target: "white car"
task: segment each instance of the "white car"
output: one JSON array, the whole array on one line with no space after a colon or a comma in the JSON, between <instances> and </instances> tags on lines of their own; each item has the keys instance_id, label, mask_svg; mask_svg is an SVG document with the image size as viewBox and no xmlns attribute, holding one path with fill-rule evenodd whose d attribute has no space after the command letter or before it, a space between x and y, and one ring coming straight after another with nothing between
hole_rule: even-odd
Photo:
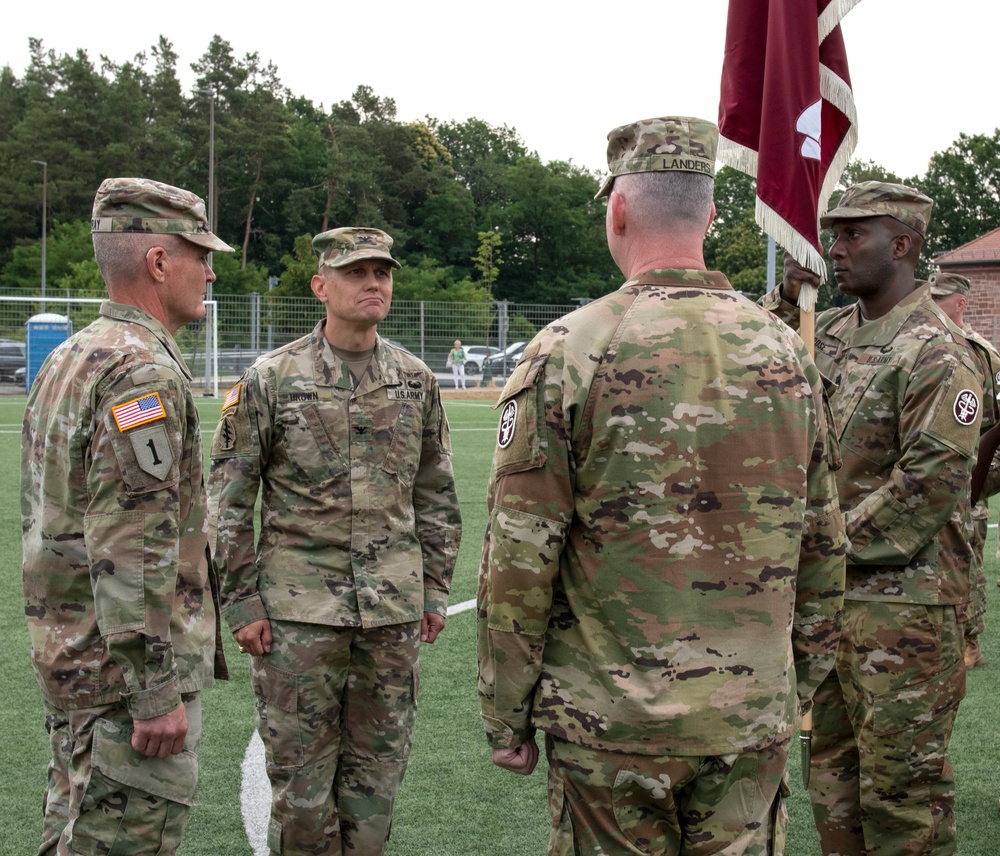
<instances>
[{"instance_id":1,"label":"white car","mask_svg":"<svg viewBox=\"0 0 1000 856\"><path fill-rule=\"evenodd\" d=\"M484 360L489 356L499 353L499 348L476 345L463 346L466 354L465 372L469 375L481 374Z\"/></svg>"}]
</instances>

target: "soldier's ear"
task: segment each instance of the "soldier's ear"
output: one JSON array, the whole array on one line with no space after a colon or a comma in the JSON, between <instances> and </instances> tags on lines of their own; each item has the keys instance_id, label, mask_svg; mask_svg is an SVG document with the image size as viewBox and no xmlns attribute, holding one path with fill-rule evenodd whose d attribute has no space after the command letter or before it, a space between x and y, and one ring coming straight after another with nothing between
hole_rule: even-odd
<instances>
[{"instance_id":1,"label":"soldier's ear","mask_svg":"<svg viewBox=\"0 0 1000 856\"><path fill-rule=\"evenodd\" d=\"M325 278L318 274L312 277L310 284L311 289L317 298L324 304L327 302L327 283Z\"/></svg>"},{"instance_id":2,"label":"soldier's ear","mask_svg":"<svg viewBox=\"0 0 1000 856\"><path fill-rule=\"evenodd\" d=\"M164 247L156 245L150 248L147 252L145 258L145 266L148 274L154 282L161 283L165 281L169 264L169 255Z\"/></svg>"},{"instance_id":3,"label":"soldier's ear","mask_svg":"<svg viewBox=\"0 0 1000 856\"><path fill-rule=\"evenodd\" d=\"M913 242L910 236L906 234L897 234L892 240L891 247L892 257L897 260L907 258L910 254L911 250L913 246Z\"/></svg>"},{"instance_id":4,"label":"soldier's ear","mask_svg":"<svg viewBox=\"0 0 1000 856\"><path fill-rule=\"evenodd\" d=\"M608 217L608 222L612 230L615 235L621 235L624 230L627 204L624 196L619 192L612 190L607 202L609 210Z\"/></svg>"}]
</instances>

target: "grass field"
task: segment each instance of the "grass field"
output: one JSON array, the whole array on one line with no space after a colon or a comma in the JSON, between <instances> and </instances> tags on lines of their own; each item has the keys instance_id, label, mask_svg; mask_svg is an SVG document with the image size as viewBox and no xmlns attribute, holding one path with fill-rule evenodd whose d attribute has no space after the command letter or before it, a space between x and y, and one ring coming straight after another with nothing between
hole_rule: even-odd
<instances>
[{"instance_id":1,"label":"grass field","mask_svg":"<svg viewBox=\"0 0 1000 856\"><path fill-rule=\"evenodd\" d=\"M528 780L491 767L478 715L473 610L451 617L439 641L423 648L420 711L411 762L398 801L389 853L393 856L537 856L544 853L547 836L544 761ZM24 398L0 398L0 483L8 485L0 495L0 561L5 571L0 578L0 622L9 629L8 643L0 647L0 855L27 856L37 849L47 754L40 699L31 673L21 596L19 498L19 437ZM961 706L952 751L958 784L957 810L961 856L996 856L1000 851L1000 772L1000 727L993 715L999 706L995 686L1000 670L1000 632L993 617L1000 608L995 527L987 544L989 610L984 648L988 664L970 674L968 696ZM240 816L239 766L253 728L253 703L248 684L246 661L225 632L232 679L204 693L204 732L198 807L192 812L182 856L247 856L250 852ZM494 444L496 415L486 402L448 401L447 405L455 454L455 468L466 531L453 586L452 603L474 598L481 540L485 524L485 488ZM787 856L818 856L819 849L806 799L801 789L797 754L790 759L793 795ZM217 422L220 402L207 398L201 405L206 447Z\"/></svg>"}]
</instances>

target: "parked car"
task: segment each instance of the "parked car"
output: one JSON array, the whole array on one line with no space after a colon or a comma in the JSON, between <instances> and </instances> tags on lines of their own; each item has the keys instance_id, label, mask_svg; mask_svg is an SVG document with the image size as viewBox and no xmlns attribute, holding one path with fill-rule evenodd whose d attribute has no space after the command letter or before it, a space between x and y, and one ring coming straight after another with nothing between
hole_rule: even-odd
<instances>
[{"instance_id":1,"label":"parked car","mask_svg":"<svg viewBox=\"0 0 1000 856\"><path fill-rule=\"evenodd\" d=\"M486 359L484 366L489 366L494 377L504 377L509 374L520 359L529 342L521 341L508 346L506 350L501 353L495 354Z\"/></svg>"},{"instance_id":2,"label":"parked car","mask_svg":"<svg viewBox=\"0 0 1000 856\"><path fill-rule=\"evenodd\" d=\"M0 339L0 381L9 382L16 382L18 369L24 370L26 366L25 351L25 346L23 342L5 339Z\"/></svg>"},{"instance_id":3,"label":"parked car","mask_svg":"<svg viewBox=\"0 0 1000 856\"><path fill-rule=\"evenodd\" d=\"M465 369L467 375L473 375L481 373L484 361L490 356L500 353L500 349L492 346L470 345L472 346L463 346L466 353L466 358Z\"/></svg>"}]
</instances>

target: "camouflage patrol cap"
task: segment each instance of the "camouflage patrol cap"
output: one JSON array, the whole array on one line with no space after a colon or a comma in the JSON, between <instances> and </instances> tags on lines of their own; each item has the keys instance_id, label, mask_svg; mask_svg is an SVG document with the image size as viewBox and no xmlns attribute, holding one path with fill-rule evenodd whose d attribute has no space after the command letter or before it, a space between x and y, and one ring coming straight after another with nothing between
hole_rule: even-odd
<instances>
[{"instance_id":1,"label":"camouflage patrol cap","mask_svg":"<svg viewBox=\"0 0 1000 856\"><path fill-rule=\"evenodd\" d=\"M389 254L394 240L386 233L378 229L362 227L343 227L318 234L313 238L312 247L319 255L319 267L341 267L358 260L371 259L385 259L398 269L402 266Z\"/></svg>"},{"instance_id":2,"label":"camouflage patrol cap","mask_svg":"<svg viewBox=\"0 0 1000 856\"><path fill-rule=\"evenodd\" d=\"M709 121L691 117L660 117L633 122L614 129L608 135L607 157L610 174L595 198L609 195L615 178L622 174L664 171L680 171L702 174L714 178L719 128Z\"/></svg>"},{"instance_id":3,"label":"camouflage patrol cap","mask_svg":"<svg viewBox=\"0 0 1000 856\"><path fill-rule=\"evenodd\" d=\"M204 201L194 193L156 181L142 178L108 178L102 182L95 197L92 214L92 232L175 234L199 246L215 251L232 252L232 248L214 235L208 222Z\"/></svg>"},{"instance_id":4,"label":"camouflage patrol cap","mask_svg":"<svg viewBox=\"0 0 1000 856\"><path fill-rule=\"evenodd\" d=\"M958 294L968 298L971 290L970 280L965 277L951 273L938 273L931 276L929 282L932 296L947 296L953 294Z\"/></svg>"},{"instance_id":5,"label":"camouflage patrol cap","mask_svg":"<svg viewBox=\"0 0 1000 856\"><path fill-rule=\"evenodd\" d=\"M828 228L835 219L851 219L884 216L892 217L925 237L934 201L916 189L900 184L875 181L867 181L853 185L845 191L837 206L820 218L821 227Z\"/></svg>"}]
</instances>

